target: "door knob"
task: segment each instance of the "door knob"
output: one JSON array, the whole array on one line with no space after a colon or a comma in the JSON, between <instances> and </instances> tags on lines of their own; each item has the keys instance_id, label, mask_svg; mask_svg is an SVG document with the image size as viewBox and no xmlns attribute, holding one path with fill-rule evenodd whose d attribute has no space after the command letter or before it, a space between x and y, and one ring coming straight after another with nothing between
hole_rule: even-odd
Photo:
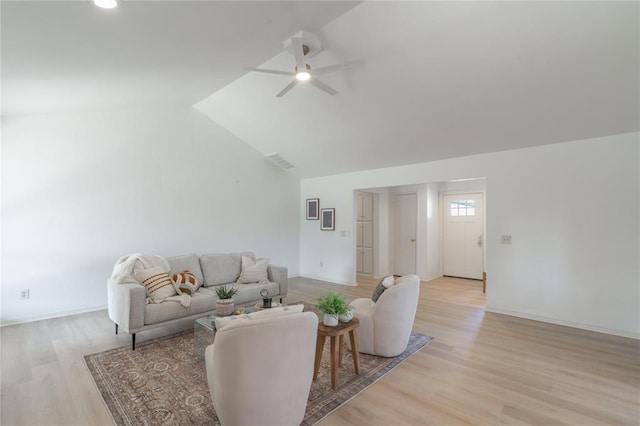
<instances>
[{"instance_id":1,"label":"door knob","mask_svg":"<svg viewBox=\"0 0 640 426\"><path fill-rule=\"evenodd\" d=\"M413 242L417 241L414 239L409 240L412 242Z\"/></svg>"}]
</instances>

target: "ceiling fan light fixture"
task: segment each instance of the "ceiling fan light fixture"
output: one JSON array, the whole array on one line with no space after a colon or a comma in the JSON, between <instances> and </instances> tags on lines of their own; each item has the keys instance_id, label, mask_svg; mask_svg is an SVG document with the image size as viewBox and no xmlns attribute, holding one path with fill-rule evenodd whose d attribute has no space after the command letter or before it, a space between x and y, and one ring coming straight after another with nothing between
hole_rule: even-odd
<instances>
[{"instance_id":1,"label":"ceiling fan light fixture","mask_svg":"<svg viewBox=\"0 0 640 426\"><path fill-rule=\"evenodd\" d=\"M93 3L97 6L101 8L107 9L111 9L117 7L118 4L116 0L93 0Z\"/></svg>"},{"instance_id":2,"label":"ceiling fan light fixture","mask_svg":"<svg viewBox=\"0 0 640 426\"><path fill-rule=\"evenodd\" d=\"M310 72L311 68L308 64L305 64L305 69L303 70L299 70L298 66L295 67L295 76L297 80L301 81L305 81L310 80L311 76Z\"/></svg>"},{"instance_id":3,"label":"ceiling fan light fixture","mask_svg":"<svg viewBox=\"0 0 640 426\"><path fill-rule=\"evenodd\" d=\"M293 88L301 81L313 86L330 95L336 95L338 92L323 82L312 76L310 65L305 62L305 58L311 51L310 47L306 44L302 44L300 36L291 38L289 47L285 41L285 48L289 50L294 56L295 60L295 67L293 72L269 69L255 68L244 68L250 71L294 76L294 78L286 87L276 94L276 98L281 98ZM327 66L316 69L320 73L325 73L331 70L342 68L362 61L351 61L350 63Z\"/></svg>"},{"instance_id":4,"label":"ceiling fan light fixture","mask_svg":"<svg viewBox=\"0 0 640 426\"><path fill-rule=\"evenodd\" d=\"M306 71L296 72L296 79L300 81L306 81L310 79L311 75Z\"/></svg>"}]
</instances>

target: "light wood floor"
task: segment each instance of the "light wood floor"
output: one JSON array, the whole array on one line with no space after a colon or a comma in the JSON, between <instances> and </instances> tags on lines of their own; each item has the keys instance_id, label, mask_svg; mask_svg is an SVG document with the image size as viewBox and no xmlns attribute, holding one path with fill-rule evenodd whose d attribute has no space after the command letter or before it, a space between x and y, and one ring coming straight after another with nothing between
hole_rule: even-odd
<instances>
[{"instance_id":1,"label":"light wood floor","mask_svg":"<svg viewBox=\"0 0 640 426\"><path fill-rule=\"evenodd\" d=\"M484 312L484 300L480 282L445 278L421 284L420 300L414 330L435 337L434 341L375 384L324 420L322 425L523 424L545 425L640 424L640 341ZM114 335L114 328L105 311L89 313L1 328L1 425L110 425L111 420L84 364L82 355L130 344L130 335ZM360 285L356 287L337 286L306 279L290 279L289 303L300 300L312 302L329 290L341 292L349 299L370 296L377 280L359 276ZM193 326L188 322L176 326L139 333L138 342Z\"/></svg>"}]
</instances>

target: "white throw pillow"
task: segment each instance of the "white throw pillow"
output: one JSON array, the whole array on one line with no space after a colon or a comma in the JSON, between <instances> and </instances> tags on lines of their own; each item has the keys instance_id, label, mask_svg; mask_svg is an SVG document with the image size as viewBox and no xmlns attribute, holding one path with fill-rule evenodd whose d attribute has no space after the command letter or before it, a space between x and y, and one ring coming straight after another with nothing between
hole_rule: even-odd
<instances>
[{"instance_id":1,"label":"white throw pillow","mask_svg":"<svg viewBox=\"0 0 640 426\"><path fill-rule=\"evenodd\" d=\"M273 308L269 309L265 309L247 314L216 318L215 321L216 331L232 324L240 323L249 321L253 321L264 318L283 315L293 313L303 312L304 305L300 304L288 306L286 308L282 307Z\"/></svg>"},{"instance_id":2,"label":"white throw pillow","mask_svg":"<svg viewBox=\"0 0 640 426\"><path fill-rule=\"evenodd\" d=\"M268 280L268 275L267 271L269 264L269 259L265 258L253 259L242 255L241 272L237 280L238 283L255 283Z\"/></svg>"},{"instance_id":3,"label":"white throw pillow","mask_svg":"<svg viewBox=\"0 0 640 426\"><path fill-rule=\"evenodd\" d=\"M389 288L395 284L395 281L393 276L388 276L384 278L382 282L383 286L388 289Z\"/></svg>"},{"instance_id":4,"label":"white throw pillow","mask_svg":"<svg viewBox=\"0 0 640 426\"><path fill-rule=\"evenodd\" d=\"M135 277L146 289L147 297L150 297L156 304L169 297L177 294L170 277L161 267L153 267L148 269L142 269L135 272Z\"/></svg>"}]
</instances>

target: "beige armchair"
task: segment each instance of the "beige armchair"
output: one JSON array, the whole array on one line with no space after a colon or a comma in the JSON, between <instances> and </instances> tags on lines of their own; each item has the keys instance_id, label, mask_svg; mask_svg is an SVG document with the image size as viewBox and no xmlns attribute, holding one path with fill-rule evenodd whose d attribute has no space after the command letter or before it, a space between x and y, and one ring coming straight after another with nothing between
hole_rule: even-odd
<instances>
[{"instance_id":1,"label":"beige armchair","mask_svg":"<svg viewBox=\"0 0 640 426\"><path fill-rule=\"evenodd\" d=\"M386 357L391 357L399 355L406 349L412 329L417 308L419 294L420 280L417 275L407 275L397 279L394 285L384 291L375 304L370 298L355 299L350 305L353 309L354 315L361 322L358 331L358 342L359 352ZM350 348L349 341L346 345Z\"/></svg>"},{"instance_id":2,"label":"beige armchair","mask_svg":"<svg viewBox=\"0 0 640 426\"><path fill-rule=\"evenodd\" d=\"M260 318L234 323L218 330L213 344L207 347L205 354L208 381L214 408L222 425L240 426L251 425L299 425L303 420L314 371L315 346L318 320L317 315L311 312L300 312Z\"/></svg>"}]
</instances>

